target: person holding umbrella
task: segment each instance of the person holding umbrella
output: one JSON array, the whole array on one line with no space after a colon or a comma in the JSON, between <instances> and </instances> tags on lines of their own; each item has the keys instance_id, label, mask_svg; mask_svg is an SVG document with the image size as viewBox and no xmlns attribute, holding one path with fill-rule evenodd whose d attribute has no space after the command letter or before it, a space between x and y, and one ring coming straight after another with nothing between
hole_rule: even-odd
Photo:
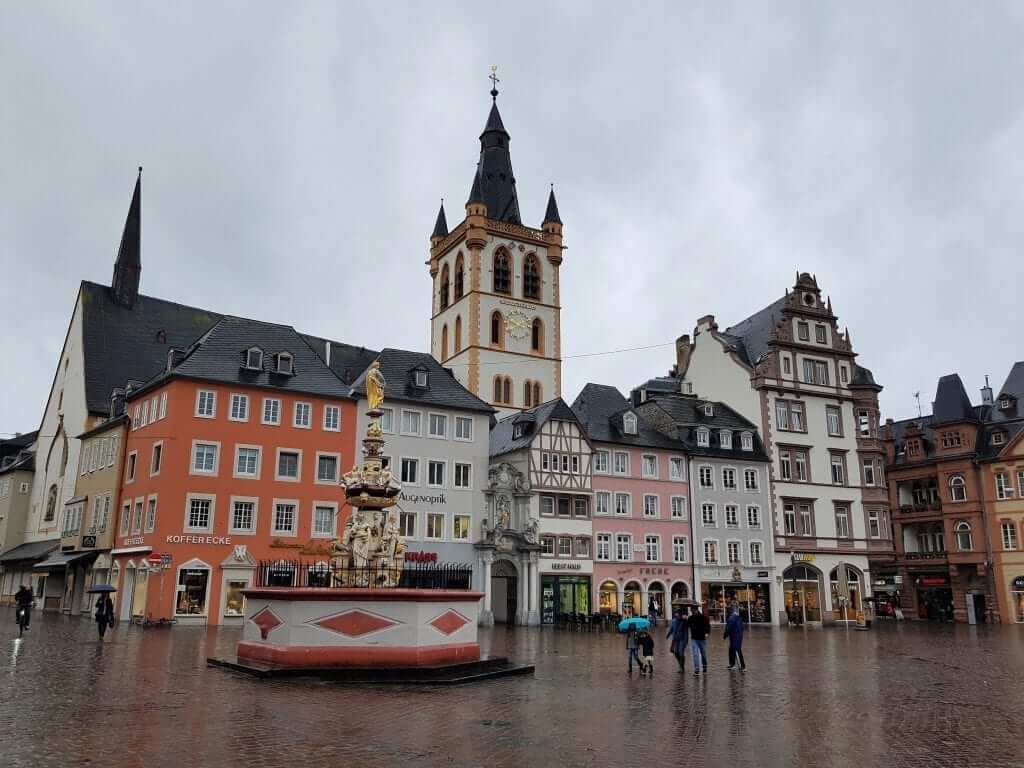
<instances>
[{"instance_id":1,"label":"person holding umbrella","mask_svg":"<svg viewBox=\"0 0 1024 768\"><path fill-rule=\"evenodd\" d=\"M116 590L110 585L97 585L88 590L91 593L97 593L98 597L95 606L95 619L101 641L103 640L107 627L113 624L114 620L114 606L110 594Z\"/></svg>"},{"instance_id":2,"label":"person holding umbrella","mask_svg":"<svg viewBox=\"0 0 1024 768\"><path fill-rule=\"evenodd\" d=\"M679 607L674 613L666 639L671 638L671 643L670 650L677 660L681 672L685 671L685 652L689 639L688 625L684 617L685 609Z\"/></svg>"}]
</instances>

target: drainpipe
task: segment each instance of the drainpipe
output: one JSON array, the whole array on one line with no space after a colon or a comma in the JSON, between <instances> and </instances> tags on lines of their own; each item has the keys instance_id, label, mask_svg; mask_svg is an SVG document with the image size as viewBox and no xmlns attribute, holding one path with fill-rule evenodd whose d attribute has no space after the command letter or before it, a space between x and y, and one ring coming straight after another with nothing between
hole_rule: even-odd
<instances>
[{"instance_id":1,"label":"drainpipe","mask_svg":"<svg viewBox=\"0 0 1024 768\"><path fill-rule=\"evenodd\" d=\"M694 510L695 510L694 502L693 498L694 492L692 468L692 457L687 453L687 467L688 489L687 500L689 520L691 524L690 543L691 564L693 576L693 587L694 593L690 598L700 603L700 585L698 577L696 549L696 537L697 523Z\"/></svg>"},{"instance_id":2,"label":"drainpipe","mask_svg":"<svg viewBox=\"0 0 1024 768\"><path fill-rule=\"evenodd\" d=\"M988 593L992 595L997 606L999 598L995 583L993 552L985 485L981 464L977 459L972 459L980 495L982 522L985 537L986 557L986 581ZM993 608L987 607L988 618L991 619Z\"/></svg>"}]
</instances>

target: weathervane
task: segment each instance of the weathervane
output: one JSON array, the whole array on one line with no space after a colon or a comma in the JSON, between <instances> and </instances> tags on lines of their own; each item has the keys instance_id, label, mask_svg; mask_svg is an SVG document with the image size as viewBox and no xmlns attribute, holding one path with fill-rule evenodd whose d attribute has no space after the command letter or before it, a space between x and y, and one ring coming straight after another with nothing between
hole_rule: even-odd
<instances>
[{"instance_id":1,"label":"weathervane","mask_svg":"<svg viewBox=\"0 0 1024 768\"><path fill-rule=\"evenodd\" d=\"M497 65L490 65L491 73L488 78L492 81L492 87L490 94L492 97L492 101L496 101L496 97L498 94L497 85L500 81L496 74L497 69Z\"/></svg>"}]
</instances>

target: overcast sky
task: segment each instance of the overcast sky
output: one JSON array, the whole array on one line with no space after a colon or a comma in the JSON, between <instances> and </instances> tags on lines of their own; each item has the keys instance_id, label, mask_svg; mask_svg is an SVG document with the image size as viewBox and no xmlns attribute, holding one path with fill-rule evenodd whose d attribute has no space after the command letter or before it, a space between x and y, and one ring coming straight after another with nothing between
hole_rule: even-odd
<instances>
[{"instance_id":1,"label":"overcast sky","mask_svg":"<svg viewBox=\"0 0 1024 768\"><path fill-rule=\"evenodd\" d=\"M363 346L428 349L431 286L425 261L439 198L445 197L450 225L461 220L489 104L488 65L499 64L500 108L508 131L524 223L540 226L549 182L555 182L568 248L562 268L562 344L565 356L670 342L705 313L731 325L782 295L797 270L815 272L860 356L881 384L884 416L911 417L918 389L927 412L939 375L959 371L975 402L986 372L998 388L1015 359L1024 359L1020 341L1024 188L1024 5L1017 3L771 3L759 14L750 3L597 4L341 3L84 3L6 3L0 11L0 299L4 356L0 433L37 428L81 279L108 283L138 164L143 164L143 293L222 312L263 319ZM671 367L675 354L668 347L564 362L564 397L570 402L588 380L630 387Z\"/></svg>"}]
</instances>

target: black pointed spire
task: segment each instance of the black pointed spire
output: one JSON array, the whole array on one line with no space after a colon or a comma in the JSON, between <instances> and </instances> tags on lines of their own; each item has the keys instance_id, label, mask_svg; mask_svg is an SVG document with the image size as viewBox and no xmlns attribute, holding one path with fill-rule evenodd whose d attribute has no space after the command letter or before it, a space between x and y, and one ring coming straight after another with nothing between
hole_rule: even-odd
<instances>
[{"instance_id":1,"label":"black pointed spire","mask_svg":"<svg viewBox=\"0 0 1024 768\"><path fill-rule=\"evenodd\" d=\"M138 175L116 259L111 286L111 293L116 303L129 308L133 307L138 297L141 273L141 178L142 166L138 170Z\"/></svg>"},{"instance_id":2,"label":"black pointed spire","mask_svg":"<svg viewBox=\"0 0 1024 768\"><path fill-rule=\"evenodd\" d=\"M547 206L543 223L554 223L563 224L560 218L556 200L552 185L549 195Z\"/></svg>"},{"instance_id":3,"label":"black pointed spire","mask_svg":"<svg viewBox=\"0 0 1024 768\"><path fill-rule=\"evenodd\" d=\"M514 176L512 169L509 148L510 136L505 128L496 104L496 77L491 91L492 104L485 128L480 137L480 155L469 202L482 202L486 205L488 218L518 224L522 223L519 209Z\"/></svg>"},{"instance_id":4,"label":"black pointed spire","mask_svg":"<svg viewBox=\"0 0 1024 768\"><path fill-rule=\"evenodd\" d=\"M432 235L432 238L439 237L446 237L449 233L444 207L443 200L442 199Z\"/></svg>"}]
</instances>

